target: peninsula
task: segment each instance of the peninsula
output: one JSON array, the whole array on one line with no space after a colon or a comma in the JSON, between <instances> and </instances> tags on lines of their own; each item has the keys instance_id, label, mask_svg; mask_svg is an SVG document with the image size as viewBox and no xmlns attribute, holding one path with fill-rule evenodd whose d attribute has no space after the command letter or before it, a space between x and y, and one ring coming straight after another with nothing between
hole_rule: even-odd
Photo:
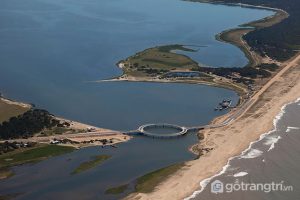
<instances>
[{"instance_id":1,"label":"peninsula","mask_svg":"<svg viewBox=\"0 0 300 200\"><path fill-rule=\"evenodd\" d=\"M14 175L10 168L17 165L21 165L26 163L40 161L52 156L56 156L67 153L79 148L97 145L103 146L112 145L129 140L130 137L120 132L96 127L78 122L57 117L44 110L33 108L32 105L18 102L1 97L0 100L0 156L0 179L8 178Z\"/></svg>"},{"instance_id":2,"label":"peninsula","mask_svg":"<svg viewBox=\"0 0 300 200\"><path fill-rule=\"evenodd\" d=\"M244 24L237 28L224 31L216 36L217 40L235 45L243 51L249 62L245 67L235 67L231 68L225 67L208 67L200 64L188 57L182 52L196 52L198 48L203 48L198 46L179 44L174 44L154 47L145 50L118 62L117 65L123 71L123 75L109 80L102 80L98 82L109 81L128 81L161 82L176 82L183 83L204 84L231 89L237 92L240 97L240 104L246 101L279 71L283 68L283 63L275 58L272 58L266 55L262 55L253 50L242 37L253 30L258 30L264 27L269 27L280 22L289 16L287 12L279 9L272 9L276 11L274 15L260 20Z\"/></svg>"},{"instance_id":3,"label":"peninsula","mask_svg":"<svg viewBox=\"0 0 300 200\"><path fill-rule=\"evenodd\" d=\"M101 124L112 122L111 127L132 127L130 117L137 119L142 123L146 116L151 114L153 118L164 112L164 108L157 106L159 113L152 108L153 99L148 98L152 93L140 94L132 89L124 88L120 85L142 86L141 91L147 90L148 85L154 85L158 88L165 84L106 83L92 87L85 81L99 77L115 76L115 69L109 69L111 63L115 61L124 74L107 80L100 80L95 82L125 81L140 82L178 83L186 84L174 84L174 91L180 94L193 84L202 84L230 89L238 93L240 98L237 105L231 107L231 96L236 96L234 92L211 87L207 87L207 91L216 90L203 106L212 108L199 117L218 116L217 98L224 98L219 106L231 110L227 114L216 118L207 125L187 127L164 123L158 124L143 124L137 129L125 133L101 128L56 116L45 110L26 103L17 102L0 96L0 180L16 175L12 179L2 181L0 198L14 198L14 194L21 198L58 198L71 199L76 198L103 199L107 198L118 199L124 197L129 200L176 199L188 199L206 187L206 181L223 170L230 158L238 155L262 135L273 128L272 122L284 105L297 99L300 95L299 16L299 0L243 0L243 4L238 0L189 0L189 3L179 2L180 8L187 4L212 3L269 10L273 11L274 15L227 30L215 35L216 40L234 45L242 51L249 61L245 66L228 67L224 66L217 67L209 66L196 62L190 55L206 47L197 45L173 42L160 44L156 41L175 41L163 39L169 37L169 31L162 35L150 34L149 30L154 29L152 9L145 8L144 2L134 7L140 12L130 14L128 19L123 19L131 10L126 10L125 3L120 5L109 1L84 3L72 2L71 9L69 3L63 2L58 5L50 0L48 4L17 5L23 12L16 13L14 5L7 3L8 9L2 9L8 20L3 37L7 45L3 47L4 58L13 52L12 57L2 62L8 72L2 76L4 84L12 84L17 94L23 89L20 85L24 84L26 92L20 96L38 93L36 102L48 102L49 110L55 103L56 109L62 109L61 113L67 113L71 110L70 116L80 115L88 121ZM176 108L186 106L188 112L197 110L194 105L198 105L207 93L198 91L196 101L191 104L187 102L189 95L183 95L179 98L169 95L168 90L162 89L159 95L167 93L168 98L158 102L172 105L173 101L179 103L167 111L168 117L178 117L176 123L182 119L199 119L190 113L184 115ZM117 148L116 143L128 141L137 131L154 138L151 127L168 128L177 131L176 136L186 134L190 128L198 137L190 134L181 140L171 141L172 145L162 142L152 141L148 138L139 137ZM37 162L67 153L71 154L44 163L40 176L36 175L36 166L30 166L30 170L22 170L28 166L17 167L14 171L14 166ZM32 16L32 22L24 30L24 41L20 40L18 23L12 24L8 21L22 19L24 14ZM178 30L177 13L169 13L167 7L167 18L172 19L157 28L160 32L163 25L170 24ZM25 79L14 85L14 71L23 70ZM29 51L19 63L11 62L25 53L24 48ZM188 12L184 9L184 27L189 24ZM135 52L141 46L147 48L126 58L127 52ZM149 111L139 111L136 101ZM98 145L97 147L76 151L76 149ZM135 28L137 24L143 27L141 32ZM18 42L15 46L9 41L13 39ZM202 26L198 26L197 34L201 33ZM131 41L139 38L143 40L136 43ZM95 66L82 69L82 65ZM195 155L185 152L189 148ZM128 37L133 31L135 38ZM148 43L144 43L144 37L149 39ZM43 42L35 44L36 38ZM161 0L152 6L161 5ZM25 64L32 67L22 69ZM34 37L36 32L42 38ZM137 114L132 112L136 106ZM154 44L148 48L145 44ZM107 66L107 71L100 68ZM201 13L195 8L195 13ZM199 17L194 17L196 23ZM126 98L128 94L133 98Z\"/></svg>"},{"instance_id":4,"label":"peninsula","mask_svg":"<svg viewBox=\"0 0 300 200\"><path fill-rule=\"evenodd\" d=\"M236 112L240 112L237 118L224 126L203 130L198 133L200 141L189 149L200 157L196 160L187 162L173 174L158 182L155 188L149 192L137 192L130 195L125 199L147 200L154 199L183 199L189 197L196 191L205 188L204 181L221 171L231 157L238 155L263 134L273 129L273 120L280 111L284 105L295 100L300 97L300 55L296 52L297 47L291 45L287 48L283 43L287 44L289 40L278 41L278 45L273 42L277 49L270 48L270 40L265 37L269 27L273 29L274 25L280 23L279 27L286 26L286 23L281 23L284 19L295 20L299 13L292 8L288 9L293 15L281 9L272 8L273 6L287 9L288 5L283 6L277 1L270 5L263 4L264 0L256 0L256 6L242 4L238 6L254 7L276 11L274 15L261 20L242 25L238 28L225 31L215 36L218 40L236 45L243 51L249 60L248 65L243 68L211 68L198 65L186 56L174 53L174 50L188 51L185 45L174 45L152 48L139 53L120 62L119 65L125 73L116 80L144 81L177 82L200 83L230 88L238 92L241 96L240 105L227 114L213 120L210 125L221 124ZM264 44L253 43L254 37L259 37L257 32L266 34L260 38ZM199 1L194 2L223 3L238 3L234 1ZM170 57L180 64L173 65L165 60ZM241 110L243 105L247 104L245 109ZM288 35L295 38L296 30L293 35ZM291 0L290 4L296 3ZM161 51L167 48L168 51ZM234 6L239 4L230 4Z\"/></svg>"}]
</instances>

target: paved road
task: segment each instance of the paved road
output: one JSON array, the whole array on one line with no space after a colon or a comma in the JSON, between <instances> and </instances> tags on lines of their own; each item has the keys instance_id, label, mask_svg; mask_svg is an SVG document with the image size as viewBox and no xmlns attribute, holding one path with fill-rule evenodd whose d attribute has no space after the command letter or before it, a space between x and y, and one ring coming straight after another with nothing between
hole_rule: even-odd
<instances>
[{"instance_id":1,"label":"paved road","mask_svg":"<svg viewBox=\"0 0 300 200\"><path fill-rule=\"evenodd\" d=\"M249 99L241 105L241 107L220 124L215 124L200 126L190 127L186 127L190 130L197 130L211 128L217 128L229 125L231 123L239 118L253 106L257 101L262 94L275 82L287 71L292 67L296 65L297 65L300 60L300 54L291 60L286 62L286 66L271 79L256 93Z\"/></svg>"},{"instance_id":2,"label":"paved road","mask_svg":"<svg viewBox=\"0 0 300 200\"><path fill-rule=\"evenodd\" d=\"M121 132L115 131L97 131L95 132L91 132L77 133L67 134L57 135L38 137L33 137L26 139L19 139L5 140L7 141L14 142L12 141L21 142L26 142L30 141L41 142L48 142L54 139L55 138L59 140L63 139L80 138L88 138L109 136L113 136L122 134Z\"/></svg>"},{"instance_id":3,"label":"paved road","mask_svg":"<svg viewBox=\"0 0 300 200\"><path fill-rule=\"evenodd\" d=\"M224 121L222 123L196 127L190 127L193 128L200 128L198 129L207 128L216 128L225 126L231 123L239 118L253 106L257 101L262 94L275 82L286 72L292 67L298 64L299 64L300 58L300 54L291 60L286 62L286 66L271 79L255 94L241 106L241 108L235 112Z\"/></svg>"}]
</instances>

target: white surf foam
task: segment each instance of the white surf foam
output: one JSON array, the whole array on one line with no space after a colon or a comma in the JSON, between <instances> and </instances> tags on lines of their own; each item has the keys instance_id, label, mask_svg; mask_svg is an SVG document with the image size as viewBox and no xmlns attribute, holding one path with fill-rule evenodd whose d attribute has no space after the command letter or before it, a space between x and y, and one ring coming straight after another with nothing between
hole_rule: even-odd
<instances>
[{"instance_id":1,"label":"white surf foam","mask_svg":"<svg viewBox=\"0 0 300 200\"><path fill-rule=\"evenodd\" d=\"M188 197L184 198L184 200L190 200L194 198L203 191L208 184L212 179L221 175L225 173L226 171L230 166L230 161L234 159L235 158L240 157L242 156L252 148L252 145L260 141L266 137L268 135L276 131L277 129L277 124L278 122L282 117L285 113L285 108L290 104L294 103L298 103L300 100L300 98L299 97L296 101L288 103L281 108L281 110L278 115L277 114L273 121L274 129L261 135L259 139L256 141L250 143L249 147L242 152L239 156L236 156L229 158L227 163L222 169L220 172L210 177L205 179L200 182L200 190L197 190L193 192L193 194ZM264 160L263 161L264 163Z\"/></svg>"},{"instance_id":2,"label":"white surf foam","mask_svg":"<svg viewBox=\"0 0 300 200\"><path fill-rule=\"evenodd\" d=\"M235 174L234 173L233 177L242 177L247 175L249 173L245 172L239 172Z\"/></svg>"},{"instance_id":3,"label":"white surf foam","mask_svg":"<svg viewBox=\"0 0 300 200\"><path fill-rule=\"evenodd\" d=\"M299 130L300 128L300 127L294 127L288 126L286 130L286 133L290 132L292 130Z\"/></svg>"},{"instance_id":4,"label":"white surf foam","mask_svg":"<svg viewBox=\"0 0 300 200\"><path fill-rule=\"evenodd\" d=\"M255 158L261 156L263 153L264 152L257 149L250 149L248 152L241 156L240 155L240 160L241 158L248 159Z\"/></svg>"},{"instance_id":5,"label":"white surf foam","mask_svg":"<svg viewBox=\"0 0 300 200\"><path fill-rule=\"evenodd\" d=\"M268 151L272 151L270 150L274 149L275 145L281 138L281 136L269 136L265 138L267 139L266 142L264 142L265 145L270 146L268 150Z\"/></svg>"},{"instance_id":6,"label":"white surf foam","mask_svg":"<svg viewBox=\"0 0 300 200\"><path fill-rule=\"evenodd\" d=\"M232 159L236 157L233 157L228 160L226 165L224 166L223 166L222 170L218 173L208 178L201 181L200 184L200 188L202 189L194 191L192 195L188 197L184 198L184 200L190 200L194 198L204 190L207 185L212 179L221 175L225 173L226 171L230 166L230 164L229 164Z\"/></svg>"}]
</instances>

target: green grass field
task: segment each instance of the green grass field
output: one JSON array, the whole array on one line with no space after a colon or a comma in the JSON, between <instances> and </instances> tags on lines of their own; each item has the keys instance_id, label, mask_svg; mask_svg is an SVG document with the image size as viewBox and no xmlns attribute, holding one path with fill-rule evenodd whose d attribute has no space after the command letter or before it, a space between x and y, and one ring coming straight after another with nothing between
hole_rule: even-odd
<instances>
[{"instance_id":1,"label":"green grass field","mask_svg":"<svg viewBox=\"0 0 300 200\"><path fill-rule=\"evenodd\" d=\"M171 52L174 50L177 50L194 52L195 50L184 47L181 45L168 45L166 46L161 46L147 49L132 56L123 61L124 65L124 70L125 74L133 76L150 76L154 74L156 75L160 75L169 71L174 70L191 70L198 67L198 64L187 56Z\"/></svg>"}]
</instances>

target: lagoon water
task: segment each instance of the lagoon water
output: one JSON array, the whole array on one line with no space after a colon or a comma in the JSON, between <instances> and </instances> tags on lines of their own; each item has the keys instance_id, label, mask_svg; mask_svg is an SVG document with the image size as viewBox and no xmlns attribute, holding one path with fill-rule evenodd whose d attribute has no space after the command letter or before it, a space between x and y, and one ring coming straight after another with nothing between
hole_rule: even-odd
<instances>
[{"instance_id":1,"label":"lagoon water","mask_svg":"<svg viewBox=\"0 0 300 200\"><path fill-rule=\"evenodd\" d=\"M113 82L97 83L92 81L118 76L122 73L115 65L118 61L146 48L166 44L200 45L196 60L207 65L231 67L235 66L242 67L248 62L242 52L234 46L216 41L214 37L219 32L246 22L262 18L272 14L270 11L206 4L194 3L176 0L34 0L27 1L19 0L1 0L0 5L0 90L5 96L22 101L31 102L38 107L44 108L56 115L102 127L120 130L136 129L139 125L147 123L164 122L188 126L206 124L215 117L225 112L216 112L212 109L224 98L232 98L236 104L238 97L234 92L224 89L200 85L148 83ZM92 147L54 158L32 165L27 165L14 168L16 175L10 179L0 182L0 194L19 194L18 199L115 199L119 197L103 195L106 188L132 182L138 177L159 168L195 158L187 149L198 140L193 133L184 137L170 140L155 140L143 137L137 137L127 143L122 144L116 149ZM82 174L70 176L70 172L81 162L88 160L92 155L109 154L114 156L102 165Z\"/></svg>"},{"instance_id":2,"label":"lagoon water","mask_svg":"<svg viewBox=\"0 0 300 200\"><path fill-rule=\"evenodd\" d=\"M88 82L118 76L122 72L115 65L118 61L146 48L164 44L189 44L205 46L199 50L199 59L203 64L218 66L244 66L247 61L242 52L236 47L216 41L215 34L243 23L264 17L273 14L268 11L225 6L195 3L176 0L92 0L85 1L77 0L33 0L25 2L21 0L2 0L0 4L0 79L1 90L7 97L34 103L39 107L46 108L54 114L104 127L123 130L135 128L141 124L160 120L161 122L198 124L202 117L204 112L209 119L213 117L209 112L222 97L227 95L235 96L232 92L211 87L169 84L135 83L94 83Z\"/></svg>"}]
</instances>

